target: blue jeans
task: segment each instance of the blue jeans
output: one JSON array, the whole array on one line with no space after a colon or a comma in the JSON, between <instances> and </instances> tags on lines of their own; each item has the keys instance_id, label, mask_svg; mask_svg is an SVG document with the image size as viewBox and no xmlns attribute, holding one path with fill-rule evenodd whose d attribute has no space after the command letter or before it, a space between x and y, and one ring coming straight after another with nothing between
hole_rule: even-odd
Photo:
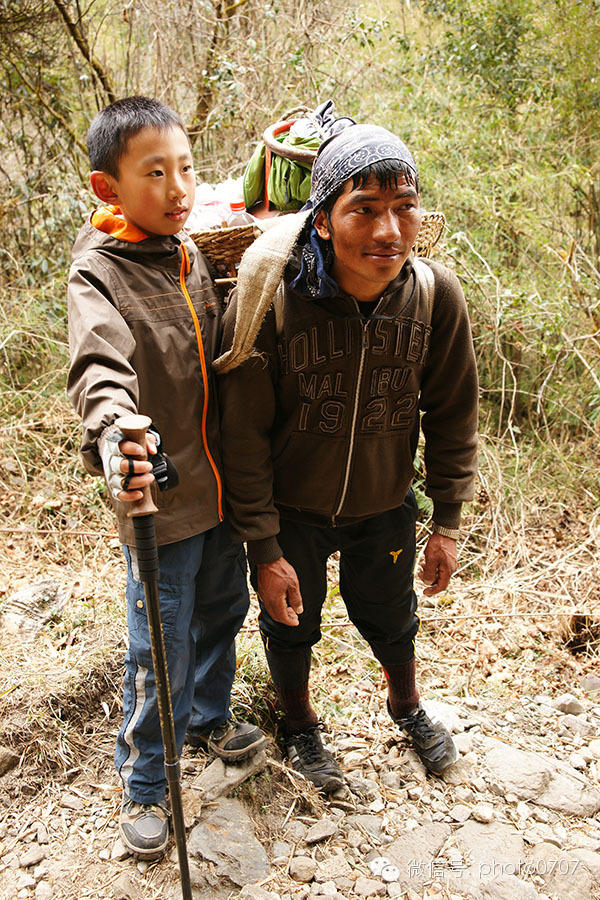
<instances>
[{"instance_id":1,"label":"blue jeans","mask_svg":"<svg viewBox=\"0 0 600 900\"><path fill-rule=\"evenodd\" d=\"M242 625L249 606L245 554L242 544L231 542L227 525L222 523L209 531L175 543L159 547L159 590L161 614L169 674L177 748L180 755L186 732L205 733L230 717L229 701L235 670L235 637ZM129 548L124 547L128 570L126 592L130 649L126 652L123 708L124 720L117 739L115 763L128 795L138 803L150 804L164 799L166 785L162 744L143 584L135 580Z\"/></svg>"}]
</instances>

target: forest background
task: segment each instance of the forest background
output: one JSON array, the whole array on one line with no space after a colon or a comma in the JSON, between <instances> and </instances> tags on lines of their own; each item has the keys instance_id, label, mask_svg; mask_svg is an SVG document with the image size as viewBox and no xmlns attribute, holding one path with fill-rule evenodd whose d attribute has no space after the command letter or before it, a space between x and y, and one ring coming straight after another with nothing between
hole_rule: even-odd
<instances>
[{"instance_id":1,"label":"forest background","mask_svg":"<svg viewBox=\"0 0 600 900\"><path fill-rule=\"evenodd\" d=\"M425 209L444 211L448 227L437 257L457 271L470 304L481 382L481 471L476 501L465 513L458 592L444 597L433 613L449 634L475 654L466 688L458 670L453 688L463 692L490 675L489 654L512 656L534 672L545 640L564 640L589 660L597 658L600 617L598 543L600 376L600 73L600 3L589 0L390 0L368 3L304 0L0 0L0 331L2 411L0 430L0 608L15 588L38 577L54 577L69 585L69 604L49 624L39 666L32 649L4 648L0 662L0 694L10 695L17 720L31 724L31 692L43 677L58 682L101 668L101 653L120 644L124 630L122 600L123 566L103 483L85 476L78 454L80 425L65 396L67 362L65 284L73 238L94 202L87 185L86 128L98 108L131 92L152 94L175 106L189 126L199 179L212 182L240 174L264 128L292 107L334 99L338 113L384 125L404 138L418 160ZM502 648L500 639L510 620L523 630ZM482 641L492 636L498 647L482 655ZM241 658L249 667L259 664L253 650ZM29 713L16 714L24 697Z\"/></svg>"}]
</instances>

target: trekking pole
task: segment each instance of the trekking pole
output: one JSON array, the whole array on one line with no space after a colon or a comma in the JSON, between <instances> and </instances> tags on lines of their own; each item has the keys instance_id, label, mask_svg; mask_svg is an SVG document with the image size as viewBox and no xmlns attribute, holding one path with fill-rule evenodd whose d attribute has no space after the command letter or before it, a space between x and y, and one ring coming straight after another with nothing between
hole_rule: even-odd
<instances>
[{"instance_id":1,"label":"trekking pole","mask_svg":"<svg viewBox=\"0 0 600 900\"><path fill-rule=\"evenodd\" d=\"M143 498L130 504L127 516L133 519L135 546L140 578L144 586L160 723L164 754L164 766L170 796L174 833L179 863L183 900L193 900L190 879L180 781L180 769L176 743L169 678L159 602L158 580L159 576L158 551L153 513L158 512L151 495L150 486L143 488ZM146 431L151 422L150 417L139 415L129 415L117 419L116 424L125 438L139 444L146 454Z\"/></svg>"}]
</instances>

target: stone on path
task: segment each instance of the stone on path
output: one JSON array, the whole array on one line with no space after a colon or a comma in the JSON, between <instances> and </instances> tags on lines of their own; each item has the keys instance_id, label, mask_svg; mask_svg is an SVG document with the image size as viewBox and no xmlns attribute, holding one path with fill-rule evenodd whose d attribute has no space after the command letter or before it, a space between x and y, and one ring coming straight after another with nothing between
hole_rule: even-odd
<instances>
[{"instance_id":1,"label":"stone on path","mask_svg":"<svg viewBox=\"0 0 600 900\"><path fill-rule=\"evenodd\" d=\"M14 635L22 641L31 642L47 622L58 615L63 608L68 599L70 591L68 587L53 579L46 579L31 585L26 585L9 595L3 605L0 617L0 628L4 636Z\"/></svg>"},{"instance_id":2,"label":"stone on path","mask_svg":"<svg viewBox=\"0 0 600 900\"><path fill-rule=\"evenodd\" d=\"M410 832L405 832L385 848L385 854L400 871L398 882L405 890L409 888L418 889L432 878L432 871L433 863L451 832L450 826L444 823L434 823L419 826Z\"/></svg>"},{"instance_id":3,"label":"stone on path","mask_svg":"<svg viewBox=\"0 0 600 900\"><path fill-rule=\"evenodd\" d=\"M459 713L455 707L442 701L432 700L430 699L421 701L423 707L431 719L442 723L452 734L462 732L466 729Z\"/></svg>"},{"instance_id":4,"label":"stone on path","mask_svg":"<svg viewBox=\"0 0 600 900\"><path fill-rule=\"evenodd\" d=\"M511 826L501 823L484 824L473 821L469 821L454 833L453 838L456 847L467 865L447 873L448 881L452 889L464 892L469 896L478 897L483 883L519 873L525 864L525 847L522 835Z\"/></svg>"},{"instance_id":5,"label":"stone on path","mask_svg":"<svg viewBox=\"0 0 600 900\"><path fill-rule=\"evenodd\" d=\"M566 714L578 715L584 712L583 704L572 694L565 693L552 701L552 706L559 711Z\"/></svg>"},{"instance_id":6,"label":"stone on path","mask_svg":"<svg viewBox=\"0 0 600 900\"><path fill-rule=\"evenodd\" d=\"M243 887L238 896L238 900L280 900L280 894L266 890L259 885L255 884L253 885L247 885Z\"/></svg>"},{"instance_id":7,"label":"stone on path","mask_svg":"<svg viewBox=\"0 0 600 900\"><path fill-rule=\"evenodd\" d=\"M215 864L217 875L228 879L241 887L247 884L253 884L262 880L269 874L270 869L267 855L263 847L255 837L252 822L241 803L234 799L222 799L217 801L214 807L207 809L201 820L191 831L188 841L188 851L190 855L211 861Z\"/></svg>"},{"instance_id":8,"label":"stone on path","mask_svg":"<svg viewBox=\"0 0 600 900\"><path fill-rule=\"evenodd\" d=\"M38 845L35 845L32 847L19 857L19 866L23 868L28 868L36 865L46 858L48 850Z\"/></svg>"},{"instance_id":9,"label":"stone on path","mask_svg":"<svg viewBox=\"0 0 600 900\"><path fill-rule=\"evenodd\" d=\"M600 885L600 853L588 848L579 848L568 852L572 859L585 866L590 871L595 882Z\"/></svg>"},{"instance_id":10,"label":"stone on path","mask_svg":"<svg viewBox=\"0 0 600 900\"><path fill-rule=\"evenodd\" d=\"M338 827L336 823L327 817L324 817L309 828L304 841L308 844L314 844L322 841L336 834L338 830Z\"/></svg>"},{"instance_id":11,"label":"stone on path","mask_svg":"<svg viewBox=\"0 0 600 900\"><path fill-rule=\"evenodd\" d=\"M317 868L317 863L310 857L299 856L293 858L290 863L289 872L291 878L298 882L305 883L312 881Z\"/></svg>"},{"instance_id":12,"label":"stone on path","mask_svg":"<svg viewBox=\"0 0 600 900\"><path fill-rule=\"evenodd\" d=\"M482 900L537 900L539 894L531 882L528 882L509 874L509 875L500 876L492 880L481 885L479 896Z\"/></svg>"},{"instance_id":13,"label":"stone on path","mask_svg":"<svg viewBox=\"0 0 600 900\"><path fill-rule=\"evenodd\" d=\"M330 880L338 882L352 875L353 870L346 858L345 854L342 850L338 850L330 856L318 863L317 868L314 874L314 878L317 883L324 883Z\"/></svg>"},{"instance_id":14,"label":"stone on path","mask_svg":"<svg viewBox=\"0 0 600 900\"><path fill-rule=\"evenodd\" d=\"M539 805L570 815L590 817L600 810L600 791L588 785L588 780L573 769L557 760L546 758L534 753L520 750L493 738L487 738L485 742L486 755L485 764L491 775L501 783L505 794L512 793L520 799L529 800Z\"/></svg>"},{"instance_id":15,"label":"stone on path","mask_svg":"<svg viewBox=\"0 0 600 900\"><path fill-rule=\"evenodd\" d=\"M493 821L495 814L494 808L492 804L484 801L480 801L474 806L471 812L472 818L481 823L488 824Z\"/></svg>"},{"instance_id":16,"label":"stone on path","mask_svg":"<svg viewBox=\"0 0 600 900\"><path fill-rule=\"evenodd\" d=\"M542 843L533 848L528 859L529 871L542 879L544 892L557 900L580 900L591 897L593 879L589 870L571 855L561 850L551 843Z\"/></svg>"},{"instance_id":17,"label":"stone on path","mask_svg":"<svg viewBox=\"0 0 600 900\"><path fill-rule=\"evenodd\" d=\"M583 690L592 693L600 690L600 677L592 673L586 675L582 678L580 683Z\"/></svg>"},{"instance_id":18,"label":"stone on path","mask_svg":"<svg viewBox=\"0 0 600 900\"><path fill-rule=\"evenodd\" d=\"M354 893L361 897L372 897L387 894L386 886L382 881L378 881L367 877L361 874L357 879L354 886Z\"/></svg>"},{"instance_id":19,"label":"stone on path","mask_svg":"<svg viewBox=\"0 0 600 900\"><path fill-rule=\"evenodd\" d=\"M192 789L201 793L203 801L215 800L233 790L249 777L264 769L266 765L266 752L263 750L241 763L234 765L227 765L223 760L216 758L191 784Z\"/></svg>"}]
</instances>

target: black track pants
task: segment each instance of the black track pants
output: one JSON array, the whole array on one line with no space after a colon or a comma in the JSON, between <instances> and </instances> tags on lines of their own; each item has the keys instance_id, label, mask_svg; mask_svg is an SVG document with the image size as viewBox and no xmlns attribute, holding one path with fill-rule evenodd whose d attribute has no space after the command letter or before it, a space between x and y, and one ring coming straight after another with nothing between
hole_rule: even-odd
<instances>
[{"instance_id":1,"label":"black track pants","mask_svg":"<svg viewBox=\"0 0 600 900\"><path fill-rule=\"evenodd\" d=\"M322 528L282 518L278 540L287 561L294 567L299 579L304 609L298 626L289 626L273 621L262 605L259 621L262 636L268 648L277 653L309 647L320 640L321 611L327 592L326 565L328 557L335 551L340 550L340 592L351 620L371 647L375 657L385 666L407 663L414 658L414 640L419 623L416 613L417 600L413 587L413 571L415 559L415 526L417 507L412 490L401 507L351 525ZM252 580L256 589L256 573L253 568Z\"/></svg>"}]
</instances>

